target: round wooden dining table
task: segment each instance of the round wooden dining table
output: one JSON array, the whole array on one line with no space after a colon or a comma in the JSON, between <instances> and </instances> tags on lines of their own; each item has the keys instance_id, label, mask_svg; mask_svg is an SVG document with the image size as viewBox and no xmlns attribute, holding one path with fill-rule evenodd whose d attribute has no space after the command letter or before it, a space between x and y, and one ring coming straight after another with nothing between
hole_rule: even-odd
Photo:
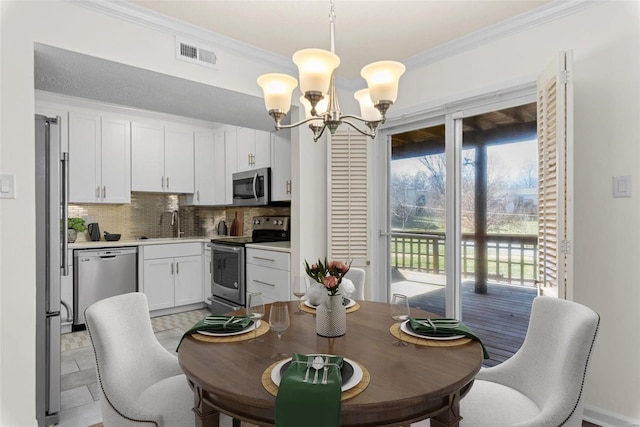
<instances>
[{"instance_id":1,"label":"round wooden dining table","mask_svg":"<svg viewBox=\"0 0 640 427\"><path fill-rule=\"evenodd\" d=\"M358 363L369 372L369 385L358 395L342 402L341 426L402 426L431 417L431 426L457 426L463 414L458 413L460 400L468 391L483 361L481 346L477 341L446 347L436 347L413 344L403 347L393 346L395 339L390 332L390 326L394 323L389 314L389 304L374 302L360 301L358 310L347 314L347 332L343 337L325 338L316 334L314 314L295 315L299 302L293 300L289 305L291 325L281 337L281 350L286 353L341 355ZM277 335L271 331L262 336L263 342L246 341L223 343L203 342L191 336L184 339L179 348L179 362L194 392L195 426L219 426L219 413L260 426L275 426L275 397L266 390L261 380L263 373L275 362L270 356L278 351ZM412 308L411 317L438 317L427 312ZM264 318L268 321L270 305L266 305Z\"/></svg>"}]
</instances>

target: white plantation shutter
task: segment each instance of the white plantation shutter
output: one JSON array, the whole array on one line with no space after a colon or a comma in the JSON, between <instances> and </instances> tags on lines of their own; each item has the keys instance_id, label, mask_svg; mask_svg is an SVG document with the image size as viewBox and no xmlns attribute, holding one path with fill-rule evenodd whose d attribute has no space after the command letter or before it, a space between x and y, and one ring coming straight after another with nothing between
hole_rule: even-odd
<instances>
[{"instance_id":1,"label":"white plantation shutter","mask_svg":"<svg viewBox=\"0 0 640 427\"><path fill-rule=\"evenodd\" d=\"M538 279L543 293L557 294L560 298L566 298L571 266L572 204L572 183L570 178L572 169L572 107L571 54L563 52L559 56L538 79L537 104L538 110L539 184L539 211L538 242L539 253L538 270Z\"/></svg>"},{"instance_id":2,"label":"white plantation shutter","mask_svg":"<svg viewBox=\"0 0 640 427\"><path fill-rule=\"evenodd\" d=\"M329 214L329 233L328 250L330 259L334 259L353 262L352 266L365 266L369 257L368 242L369 215L368 198L368 147L370 143L366 137L351 130L346 129L338 132L331 137L330 148L330 169L328 190Z\"/></svg>"}]
</instances>

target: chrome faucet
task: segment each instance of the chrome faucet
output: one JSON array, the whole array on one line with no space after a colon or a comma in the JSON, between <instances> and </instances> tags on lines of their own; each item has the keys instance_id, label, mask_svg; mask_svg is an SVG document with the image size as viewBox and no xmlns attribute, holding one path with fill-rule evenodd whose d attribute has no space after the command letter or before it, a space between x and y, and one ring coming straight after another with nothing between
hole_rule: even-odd
<instances>
[{"instance_id":1,"label":"chrome faucet","mask_svg":"<svg viewBox=\"0 0 640 427\"><path fill-rule=\"evenodd\" d=\"M179 211L175 209L172 213L171 220L171 225L175 227L176 233L176 237L180 238L183 233L184 235L184 233L181 229L180 224L180 220Z\"/></svg>"}]
</instances>

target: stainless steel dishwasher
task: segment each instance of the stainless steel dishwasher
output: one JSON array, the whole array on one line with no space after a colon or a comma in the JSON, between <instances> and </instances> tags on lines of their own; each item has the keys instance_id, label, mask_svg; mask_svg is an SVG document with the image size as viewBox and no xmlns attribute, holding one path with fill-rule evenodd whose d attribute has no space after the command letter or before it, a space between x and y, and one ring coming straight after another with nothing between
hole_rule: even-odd
<instances>
[{"instance_id":1,"label":"stainless steel dishwasher","mask_svg":"<svg viewBox=\"0 0 640 427\"><path fill-rule=\"evenodd\" d=\"M74 311L73 330L83 329L85 322L84 312L86 308L95 302L113 296L137 291L137 247L122 247L118 248L108 248L93 250L74 250Z\"/></svg>"}]
</instances>

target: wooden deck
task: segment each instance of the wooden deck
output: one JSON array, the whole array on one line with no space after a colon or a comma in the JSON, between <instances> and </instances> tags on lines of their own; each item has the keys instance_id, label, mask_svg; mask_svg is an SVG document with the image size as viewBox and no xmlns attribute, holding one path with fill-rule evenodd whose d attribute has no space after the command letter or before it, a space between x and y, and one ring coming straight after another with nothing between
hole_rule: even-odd
<instances>
[{"instance_id":1,"label":"wooden deck","mask_svg":"<svg viewBox=\"0 0 640 427\"><path fill-rule=\"evenodd\" d=\"M537 288L492 283L488 283L488 294L478 294L474 292L474 281L467 281L462 283L462 320L479 336L489 353L490 359L484 361L484 366L495 366L512 356L522 345L528 326L532 302L537 295ZM420 308L444 317L445 298L443 286L426 285L426 292L410 297L410 306Z\"/></svg>"}]
</instances>

